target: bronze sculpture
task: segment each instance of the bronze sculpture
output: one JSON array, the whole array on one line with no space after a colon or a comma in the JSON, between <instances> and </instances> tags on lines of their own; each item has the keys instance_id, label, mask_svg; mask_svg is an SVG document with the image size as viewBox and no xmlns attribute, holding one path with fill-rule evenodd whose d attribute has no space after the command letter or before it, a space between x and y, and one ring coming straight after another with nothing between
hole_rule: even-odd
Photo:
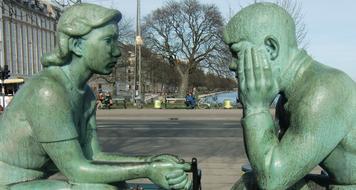
<instances>
[{"instance_id":1,"label":"bronze sculpture","mask_svg":"<svg viewBox=\"0 0 356 190\"><path fill-rule=\"evenodd\" d=\"M11 103L3 114L0 121L0 188L13 190L70 189L94 189L99 190L117 189L111 183L130 179L147 177L153 182L166 189L190 189L191 183L185 172L190 169L190 165L172 155L165 155L134 157L105 153L101 152L97 139L95 118L96 102L95 95L86 83L93 74L110 74L121 54L117 44L118 32L117 24L121 18L121 13L116 10L104 8L96 5L85 3L68 8L62 15L58 24L58 46L56 50L43 57L44 70L30 80L19 90ZM59 170L67 177L69 181L49 180L45 178Z\"/></svg>"},{"instance_id":2,"label":"bronze sculpture","mask_svg":"<svg viewBox=\"0 0 356 190\"><path fill-rule=\"evenodd\" d=\"M291 188L298 189L314 189L310 183L325 178L318 188L339 189L356 189L356 86L354 81L344 73L317 62L303 50L298 48L295 33L295 25L293 19L283 8L271 3L257 3L244 8L233 17L226 26L224 33L224 38L235 58L230 67L235 72L239 82L239 95L243 105L243 117L242 122L246 152L254 173L246 173L236 184L232 189L262 189L275 190ZM315 179L304 177L318 164L326 171L328 175L315 176ZM278 93L280 97L276 110L276 120L274 120L269 110L270 104Z\"/></svg>"}]
</instances>

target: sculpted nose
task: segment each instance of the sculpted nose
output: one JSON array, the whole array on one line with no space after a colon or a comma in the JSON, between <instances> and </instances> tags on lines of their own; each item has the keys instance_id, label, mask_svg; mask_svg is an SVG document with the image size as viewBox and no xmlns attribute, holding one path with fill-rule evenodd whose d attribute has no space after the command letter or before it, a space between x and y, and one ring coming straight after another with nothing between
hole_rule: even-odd
<instances>
[{"instance_id":1,"label":"sculpted nose","mask_svg":"<svg viewBox=\"0 0 356 190\"><path fill-rule=\"evenodd\" d=\"M237 63L235 62L231 62L233 63L230 63L229 67L230 71L232 71L236 72L237 70Z\"/></svg>"},{"instance_id":2,"label":"sculpted nose","mask_svg":"<svg viewBox=\"0 0 356 190\"><path fill-rule=\"evenodd\" d=\"M120 47L118 42L117 44L115 44L112 50L112 56L116 57L120 57L121 56L121 52Z\"/></svg>"}]
</instances>

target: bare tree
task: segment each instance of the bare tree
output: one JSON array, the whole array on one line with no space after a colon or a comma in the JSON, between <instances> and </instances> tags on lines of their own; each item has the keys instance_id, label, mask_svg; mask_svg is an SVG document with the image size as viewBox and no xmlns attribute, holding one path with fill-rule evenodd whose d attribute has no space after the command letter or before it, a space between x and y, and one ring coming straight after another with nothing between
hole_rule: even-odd
<instances>
[{"instance_id":1,"label":"bare tree","mask_svg":"<svg viewBox=\"0 0 356 190\"><path fill-rule=\"evenodd\" d=\"M119 36L120 43L121 42L125 44L133 44L135 37L135 32L133 26L134 21L132 20L134 19L130 18L123 17L121 21L120 21L118 25L119 31L118 30Z\"/></svg>"},{"instance_id":2,"label":"bare tree","mask_svg":"<svg viewBox=\"0 0 356 190\"><path fill-rule=\"evenodd\" d=\"M76 4L78 4L82 2L81 0L53 0L51 1L62 7L65 7L70 6Z\"/></svg>"},{"instance_id":3,"label":"bare tree","mask_svg":"<svg viewBox=\"0 0 356 190\"><path fill-rule=\"evenodd\" d=\"M180 77L179 95L183 96L187 89L189 84L189 75L198 68L203 66L212 69L217 57L221 55L220 51L224 49L222 37L223 19L217 7L213 5L200 4L197 0L184 0L180 1L168 1L165 6L154 11L144 19L143 33L145 41L145 45L156 53L161 55L164 59L174 66L178 72Z\"/></svg>"}]
</instances>

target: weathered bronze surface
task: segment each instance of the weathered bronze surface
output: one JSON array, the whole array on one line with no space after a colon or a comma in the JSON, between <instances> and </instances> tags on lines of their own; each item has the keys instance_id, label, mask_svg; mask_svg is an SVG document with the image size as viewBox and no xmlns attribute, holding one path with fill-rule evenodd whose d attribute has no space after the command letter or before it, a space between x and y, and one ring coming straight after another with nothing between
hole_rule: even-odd
<instances>
[{"instance_id":1,"label":"weathered bronze surface","mask_svg":"<svg viewBox=\"0 0 356 190\"><path fill-rule=\"evenodd\" d=\"M121 18L120 11L108 9L93 4L81 4L67 9L60 18L58 25L58 46L56 50L43 57L44 70L28 81L18 92L1 117L0 124L0 189L30 190L83 189L108 190L117 188L109 184L130 179L147 177L153 182L166 189L189 189L191 182L187 178L185 171L190 169L190 165L172 155L165 155L134 157L125 156L117 154L109 154L101 152L97 139L96 126L96 99L94 94L86 83L93 74L111 74L118 58L121 54L117 44L118 32L117 24ZM56 171L60 171L67 177L68 181L51 180L45 179Z\"/></svg>"},{"instance_id":2,"label":"weathered bronze surface","mask_svg":"<svg viewBox=\"0 0 356 190\"><path fill-rule=\"evenodd\" d=\"M295 32L295 25L293 19L283 8L271 3L257 3L243 9L234 16L226 26L224 35L226 44L228 44L235 58L230 68L235 71L239 82L239 95L243 105L244 114L242 121L246 151L254 173L248 173L237 183L233 189L255 189L282 190L287 188L300 189L315 189L310 181L316 182L320 188L341 189L356 189L356 84L345 73L317 62L302 49L298 49ZM305 176L319 164L327 172L328 176ZM276 110L276 119L274 119L269 111L270 104L277 94L281 95Z\"/></svg>"}]
</instances>

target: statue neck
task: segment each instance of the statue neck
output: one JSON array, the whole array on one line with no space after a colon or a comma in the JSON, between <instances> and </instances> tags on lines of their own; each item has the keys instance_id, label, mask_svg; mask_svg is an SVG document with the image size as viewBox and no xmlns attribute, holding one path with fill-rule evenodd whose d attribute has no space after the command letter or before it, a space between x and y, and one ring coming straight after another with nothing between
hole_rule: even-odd
<instances>
[{"instance_id":1,"label":"statue neck","mask_svg":"<svg viewBox=\"0 0 356 190\"><path fill-rule=\"evenodd\" d=\"M294 85L301 79L302 79L304 72L306 71L313 61L313 59L309 56L305 50L297 50L293 57L292 58L289 65L286 68L282 74L280 78L280 86L281 92L282 92L288 97L290 96L289 95L293 93Z\"/></svg>"},{"instance_id":2,"label":"statue neck","mask_svg":"<svg viewBox=\"0 0 356 190\"><path fill-rule=\"evenodd\" d=\"M76 59L74 58L71 62L71 63L62 67L63 70L65 74L68 78L72 84L74 88L75 88L79 91L85 90L84 89L84 88L87 82L93 74L86 66L86 64L81 60L83 59Z\"/></svg>"}]
</instances>

